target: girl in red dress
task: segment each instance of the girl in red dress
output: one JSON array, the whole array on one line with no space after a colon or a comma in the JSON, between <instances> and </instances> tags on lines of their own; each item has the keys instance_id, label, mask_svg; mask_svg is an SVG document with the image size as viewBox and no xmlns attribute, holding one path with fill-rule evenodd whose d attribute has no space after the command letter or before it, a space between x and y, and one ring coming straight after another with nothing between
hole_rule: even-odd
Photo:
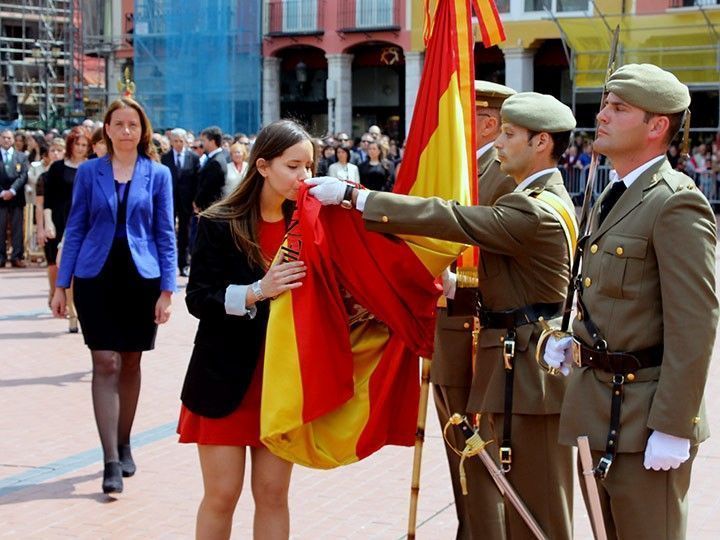
<instances>
[{"instance_id":1,"label":"girl in red dress","mask_svg":"<svg viewBox=\"0 0 720 540\"><path fill-rule=\"evenodd\" d=\"M186 300L190 312L200 320L193 350L181 397L183 402L178 428L180 442L197 444L204 485L204 495L197 514L196 537L204 539L230 538L233 513L242 490L248 447L251 458L252 495L255 503L254 538L289 538L288 493L292 464L270 453L259 441L262 364L269 299L301 285L306 269L302 261L270 264L281 245L301 183L315 171L315 149L308 133L292 121L279 121L267 126L259 134L251 151L246 179L228 196L201 213L193 255Z\"/></svg>"}]
</instances>

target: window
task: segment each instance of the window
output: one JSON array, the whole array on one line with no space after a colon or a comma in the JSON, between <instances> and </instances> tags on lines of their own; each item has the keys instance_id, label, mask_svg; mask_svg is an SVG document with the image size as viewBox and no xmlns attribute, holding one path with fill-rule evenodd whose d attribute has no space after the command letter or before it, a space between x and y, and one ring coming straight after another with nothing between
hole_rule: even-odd
<instances>
[{"instance_id":1,"label":"window","mask_svg":"<svg viewBox=\"0 0 720 540\"><path fill-rule=\"evenodd\" d=\"M317 30L317 0L286 0L283 4L283 32L300 32Z\"/></svg>"},{"instance_id":2,"label":"window","mask_svg":"<svg viewBox=\"0 0 720 540\"><path fill-rule=\"evenodd\" d=\"M385 27L394 25L393 16L393 0L356 0L356 26L360 28L365 27L371 28L376 27Z\"/></svg>"}]
</instances>

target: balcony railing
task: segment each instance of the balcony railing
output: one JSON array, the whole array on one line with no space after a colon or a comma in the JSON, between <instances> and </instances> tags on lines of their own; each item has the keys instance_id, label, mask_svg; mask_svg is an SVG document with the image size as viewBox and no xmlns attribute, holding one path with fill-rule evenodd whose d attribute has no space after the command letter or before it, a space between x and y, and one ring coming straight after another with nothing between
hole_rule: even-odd
<instances>
[{"instance_id":1,"label":"balcony railing","mask_svg":"<svg viewBox=\"0 0 720 540\"><path fill-rule=\"evenodd\" d=\"M670 9L671 8L692 7L697 6L714 6L720 4L720 0L670 0L669 5Z\"/></svg>"},{"instance_id":2,"label":"balcony railing","mask_svg":"<svg viewBox=\"0 0 720 540\"><path fill-rule=\"evenodd\" d=\"M342 32L394 31L400 30L400 3L395 0L338 0L338 30Z\"/></svg>"},{"instance_id":3,"label":"balcony railing","mask_svg":"<svg viewBox=\"0 0 720 540\"><path fill-rule=\"evenodd\" d=\"M547 10L551 11L553 13L559 13L581 11L588 11L589 0L524 0L524 12L539 12Z\"/></svg>"},{"instance_id":4,"label":"balcony railing","mask_svg":"<svg viewBox=\"0 0 720 540\"><path fill-rule=\"evenodd\" d=\"M324 32L323 28L325 5L325 0L270 0L267 4L266 18L267 35L273 36L294 35L318 35Z\"/></svg>"}]
</instances>

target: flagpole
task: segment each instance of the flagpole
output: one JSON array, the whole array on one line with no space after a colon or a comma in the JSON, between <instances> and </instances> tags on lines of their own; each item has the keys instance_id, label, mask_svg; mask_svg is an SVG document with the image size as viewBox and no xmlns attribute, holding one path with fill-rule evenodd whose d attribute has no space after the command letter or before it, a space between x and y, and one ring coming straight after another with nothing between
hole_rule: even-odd
<instances>
[{"instance_id":1,"label":"flagpole","mask_svg":"<svg viewBox=\"0 0 720 540\"><path fill-rule=\"evenodd\" d=\"M431 362L431 358L422 357L421 384L420 396L418 408L418 416L414 452L411 485L410 504L408 522L408 531L407 536L408 540L414 540L417 520L417 513L420 485L420 476L423 447L429 395L429 379Z\"/></svg>"}]
</instances>

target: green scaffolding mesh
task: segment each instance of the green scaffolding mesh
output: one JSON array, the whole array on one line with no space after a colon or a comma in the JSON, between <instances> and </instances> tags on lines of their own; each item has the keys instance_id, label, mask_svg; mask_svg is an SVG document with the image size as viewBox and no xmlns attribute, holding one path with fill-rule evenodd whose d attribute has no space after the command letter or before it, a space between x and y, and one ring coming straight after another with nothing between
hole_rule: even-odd
<instances>
[{"instance_id":1,"label":"green scaffolding mesh","mask_svg":"<svg viewBox=\"0 0 720 540\"><path fill-rule=\"evenodd\" d=\"M229 133L257 131L260 123L261 71L260 1L233 0L136 0L134 16L134 74L137 87L136 96L146 108L156 129L180 127L197 131L211 125L217 125Z\"/></svg>"}]
</instances>

